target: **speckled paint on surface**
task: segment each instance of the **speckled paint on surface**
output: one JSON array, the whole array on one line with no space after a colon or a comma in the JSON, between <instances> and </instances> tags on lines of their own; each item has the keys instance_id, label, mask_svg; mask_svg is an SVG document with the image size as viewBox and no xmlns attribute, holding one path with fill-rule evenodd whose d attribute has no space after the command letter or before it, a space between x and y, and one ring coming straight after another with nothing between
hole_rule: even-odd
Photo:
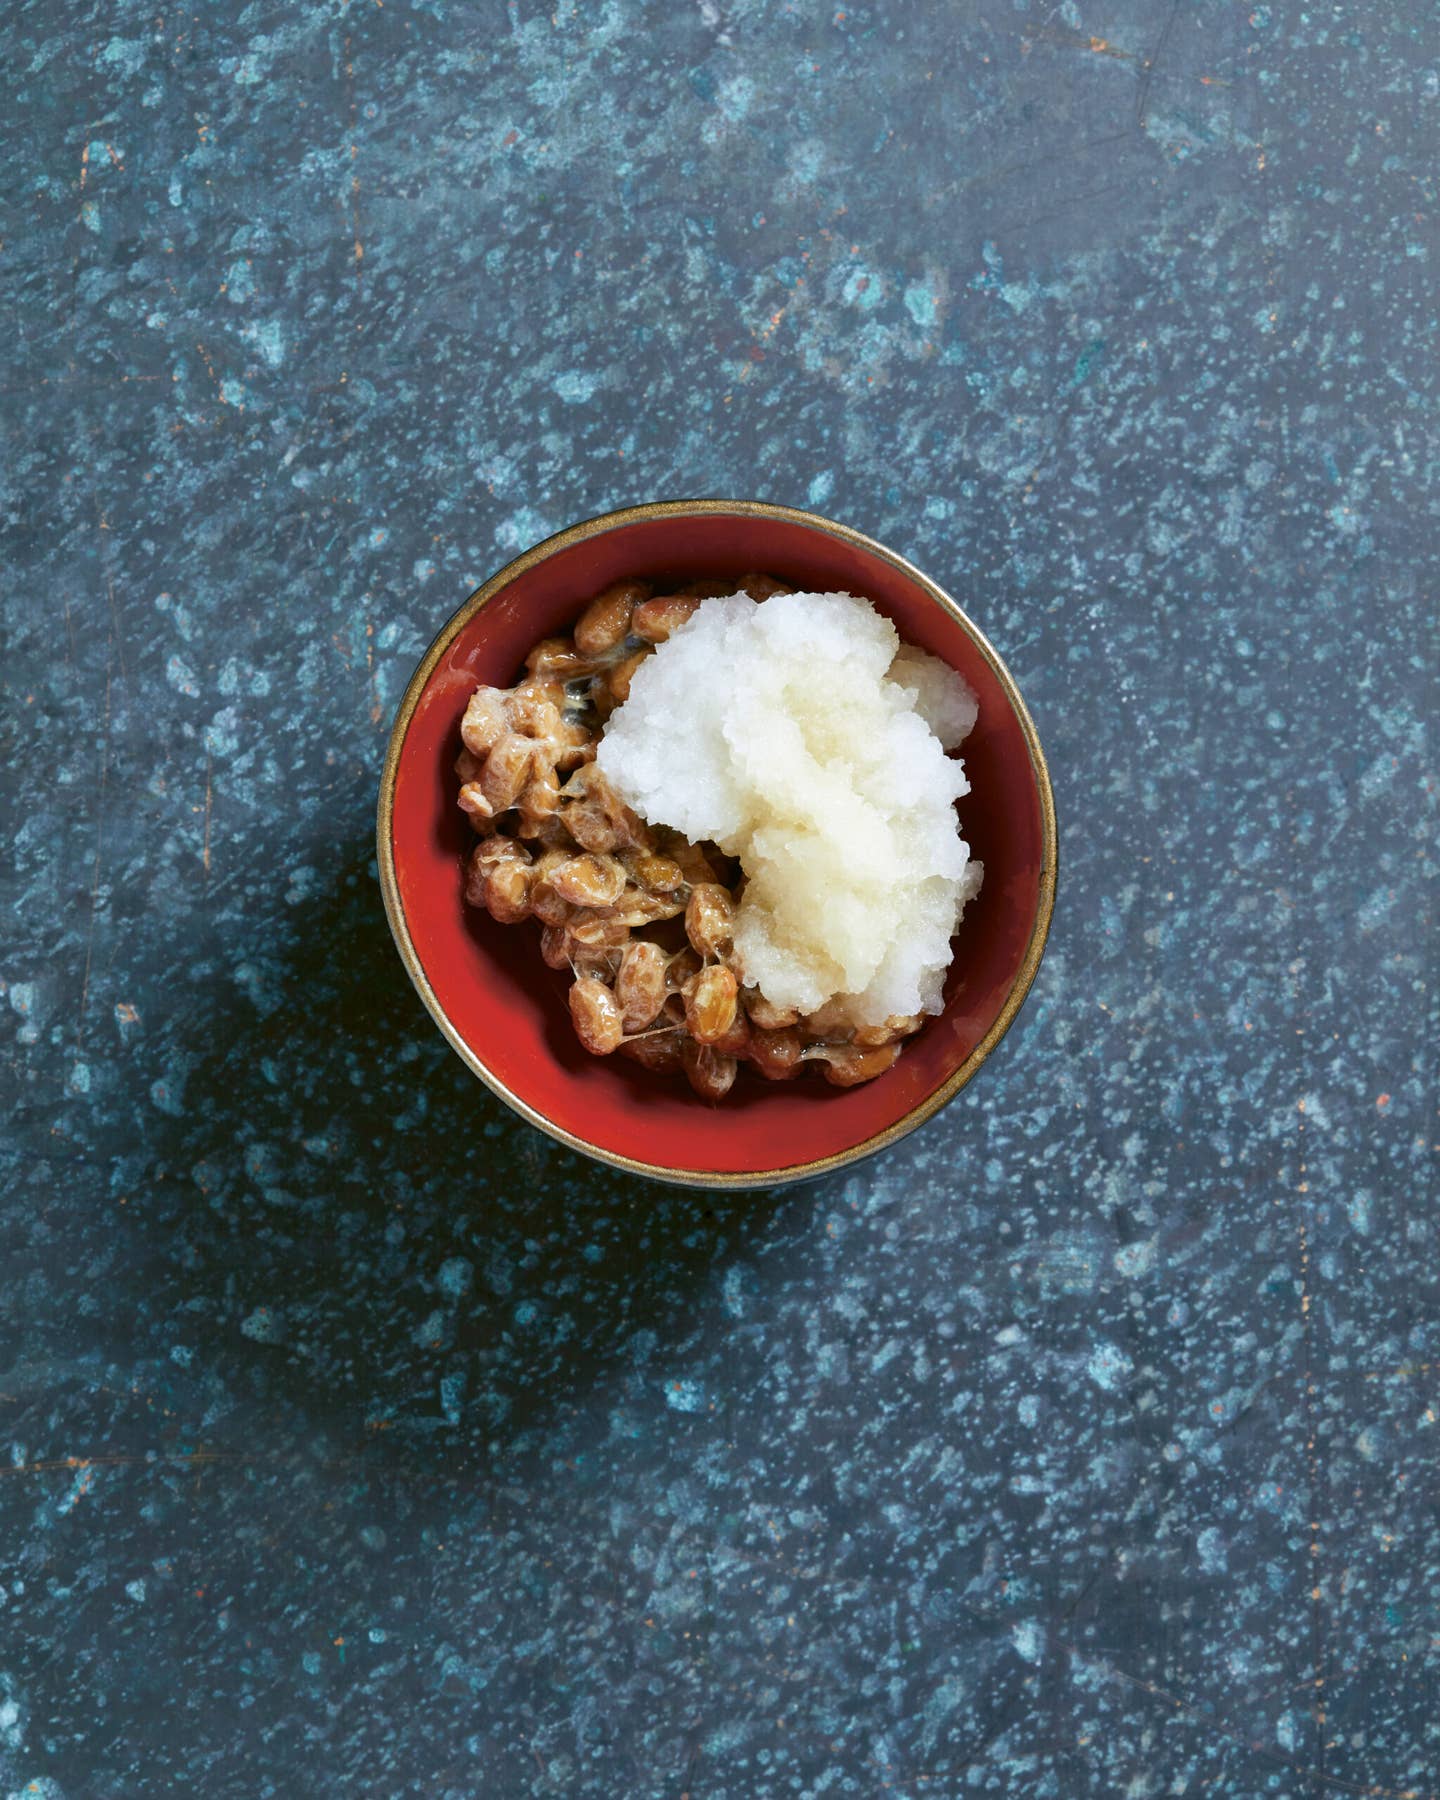
<instances>
[{"instance_id":1,"label":"speckled paint on surface","mask_svg":"<svg viewBox=\"0 0 1440 1800\"><path fill-rule=\"evenodd\" d=\"M5 1149L0 1227L0 1794L678 1798L1434 1794L1440 1791L1433 859L1435 307L1440 31L1427 9L1183 0L538 7L362 0L276 9L19 2L7 13L3 531ZM386 938L369 843L387 717L432 629L497 562L570 519L639 498L708 492L816 506L884 538L960 595L1012 664L1048 746L1066 840L1056 932L1027 1011L973 1089L885 1160L784 1197L678 1196L585 1164L522 1126L467 1077L428 1025Z\"/></svg>"}]
</instances>

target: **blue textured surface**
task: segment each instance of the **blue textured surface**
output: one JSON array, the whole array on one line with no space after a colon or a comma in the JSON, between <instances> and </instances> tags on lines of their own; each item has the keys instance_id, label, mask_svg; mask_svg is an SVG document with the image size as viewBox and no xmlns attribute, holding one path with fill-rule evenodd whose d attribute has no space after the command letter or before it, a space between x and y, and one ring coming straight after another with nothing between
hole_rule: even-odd
<instances>
[{"instance_id":1,"label":"blue textured surface","mask_svg":"<svg viewBox=\"0 0 1440 1800\"><path fill-rule=\"evenodd\" d=\"M4 679L6 1131L0 1228L0 1792L31 1796L568 1796L708 1800L809 1796L1434 1795L1440 1788L1439 1300L1433 1164L1433 531L1440 32L1432 7L1145 0L822 6L738 0L543 8L369 0L274 9L16 1L6 15ZM886 539L959 593L1009 657L1048 743L1065 856L1053 944L1023 1018L973 1089L890 1157L788 1196L670 1194L584 1164L504 1114L439 1043L387 943L370 854L372 803L389 712L432 629L506 555L579 516L642 497L749 493L826 510Z\"/></svg>"}]
</instances>

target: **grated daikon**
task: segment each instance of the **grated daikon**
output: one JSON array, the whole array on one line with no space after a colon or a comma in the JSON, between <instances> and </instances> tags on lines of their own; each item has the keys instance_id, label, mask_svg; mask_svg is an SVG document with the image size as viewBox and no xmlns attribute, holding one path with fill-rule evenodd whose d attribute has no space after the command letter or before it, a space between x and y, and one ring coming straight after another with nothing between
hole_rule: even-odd
<instances>
[{"instance_id":1,"label":"grated daikon","mask_svg":"<svg viewBox=\"0 0 1440 1800\"><path fill-rule=\"evenodd\" d=\"M947 755L973 729L977 698L958 674L925 652L902 644L894 627L865 600L846 594L790 593L755 602L744 594L709 598L635 671L627 700L611 715L599 746L598 765L629 805L652 825L666 825L738 858L747 879L734 929L741 975L775 1006L810 1014L832 1000L859 1027L892 1017L939 1011L953 935L965 904L979 889L983 871L959 833L953 801L970 790L961 761Z\"/></svg>"}]
</instances>

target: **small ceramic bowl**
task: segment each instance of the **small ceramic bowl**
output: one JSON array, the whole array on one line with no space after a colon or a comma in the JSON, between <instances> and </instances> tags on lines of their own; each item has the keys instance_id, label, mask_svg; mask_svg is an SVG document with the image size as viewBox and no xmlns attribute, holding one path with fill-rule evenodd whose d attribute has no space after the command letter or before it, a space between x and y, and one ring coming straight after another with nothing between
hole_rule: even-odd
<instances>
[{"instance_id":1,"label":"small ceramic bowl","mask_svg":"<svg viewBox=\"0 0 1440 1800\"><path fill-rule=\"evenodd\" d=\"M971 1079L1012 1022L1034 978L1049 927L1056 879L1056 825L1050 781L1033 722L1001 658L950 597L897 554L840 523L768 503L707 500L645 504L577 524L519 556L475 592L444 626L417 668L399 706L384 765L378 812L378 867L390 925L409 974L443 1034L476 1075L527 1120L569 1146L634 1173L682 1184L718 1187L768 1186L815 1176L882 1149L929 1118ZM581 1049L569 1020L566 977L544 965L533 926L500 926L462 900L462 858L472 838L455 801L459 725L469 694L479 681L508 687L534 641L568 629L589 596L622 577L670 580L767 572L801 589L862 594L894 621L902 638L945 659L980 696L979 722L961 751L973 790L958 803L963 834L987 868L982 893L966 910L945 992L945 1010L908 1043L893 1069L869 1084L843 1091L810 1076L777 1085L741 1075L722 1104L707 1105L679 1079L653 1074L620 1057L596 1058Z\"/></svg>"}]
</instances>

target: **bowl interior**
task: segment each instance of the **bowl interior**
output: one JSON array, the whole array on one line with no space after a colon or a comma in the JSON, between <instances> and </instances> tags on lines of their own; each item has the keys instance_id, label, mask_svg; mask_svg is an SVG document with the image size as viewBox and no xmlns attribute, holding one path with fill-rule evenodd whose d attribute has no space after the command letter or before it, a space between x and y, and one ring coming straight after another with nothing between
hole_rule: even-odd
<instances>
[{"instance_id":1,"label":"bowl interior","mask_svg":"<svg viewBox=\"0 0 1440 1800\"><path fill-rule=\"evenodd\" d=\"M925 1106L965 1063L999 1017L1025 959L1041 903L1044 839L1039 773L1007 690L979 645L903 567L861 544L801 521L734 512L633 519L570 541L518 573L462 626L429 674L400 749L393 793L392 842L397 895L419 964L453 1032L504 1089L550 1124L602 1152L686 1177L782 1178L799 1167L857 1152ZM459 721L475 683L511 684L527 650L541 636L568 628L587 598L621 577L684 577L769 572L798 588L863 594L894 621L903 638L943 658L964 675L980 696L979 723L961 751L973 790L958 803L963 835L987 867L984 887L963 918L942 1015L930 1021L886 1075L855 1090L835 1090L816 1078L771 1085L742 1073L724 1103L712 1107L694 1097L683 1081L653 1075L620 1058L592 1058L576 1042L567 1007L568 976L544 966L535 925L501 926L462 903L461 862L472 837L455 803Z\"/></svg>"}]
</instances>

